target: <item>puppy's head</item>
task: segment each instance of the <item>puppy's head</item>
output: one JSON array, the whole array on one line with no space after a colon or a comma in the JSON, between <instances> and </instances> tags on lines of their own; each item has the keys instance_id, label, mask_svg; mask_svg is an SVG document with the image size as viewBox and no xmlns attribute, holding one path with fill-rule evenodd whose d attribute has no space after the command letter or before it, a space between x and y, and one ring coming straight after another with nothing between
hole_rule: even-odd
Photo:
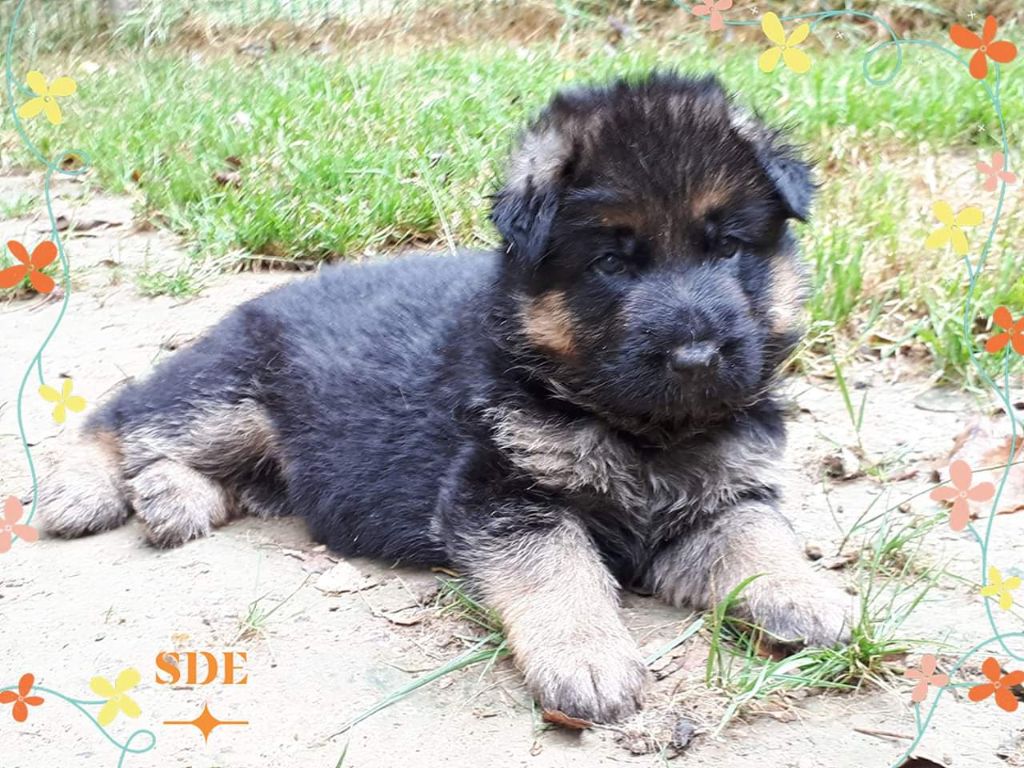
<instances>
[{"instance_id":1,"label":"puppy's head","mask_svg":"<svg viewBox=\"0 0 1024 768\"><path fill-rule=\"evenodd\" d=\"M511 159L506 183L496 196L491 217L505 241L504 288L513 301L510 337L520 362L570 400L613 417L644 422L713 420L755 399L798 340L803 294L802 272L786 220L806 218L813 188L807 167L775 133L731 103L714 78L695 80L657 73L639 82L620 81L608 88L571 90L557 95L523 136Z\"/></svg>"}]
</instances>

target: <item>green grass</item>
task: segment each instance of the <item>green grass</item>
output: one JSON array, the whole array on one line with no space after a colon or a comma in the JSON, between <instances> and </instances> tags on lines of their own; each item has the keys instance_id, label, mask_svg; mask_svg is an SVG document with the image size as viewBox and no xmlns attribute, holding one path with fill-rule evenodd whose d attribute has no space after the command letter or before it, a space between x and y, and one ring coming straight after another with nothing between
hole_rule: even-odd
<instances>
[{"instance_id":1,"label":"green grass","mask_svg":"<svg viewBox=\"0 0 1024 768\"><path fill-rule=\"evenodd\" d=\"M167 295L177 298L187 297L196 295L200 290L201 286L194 272L185 268L180 268L173 272L163 272L147 270L140 271L135 277L136 283L140 293L145 296Z\"/></svg>"},{"instance_id":2,"label":"green grass","mask_svg":"<svg viewBox=\"0 0 1024 768\"><path fill-rule=\"evenodd\" d=\"M856 567L859 615L851 630L852 638L848 644L832 648L805 648L784 656L765 654L763 641L772 642L762 631L728 612L754 577L740 584L709 615L711 646L706 669L706 682L728 694L729 702L719 722L716 734L753 704L783 692L804 689L823 691L851 691L866 685L882 685L897 672L904 656L922 641L906 635L902 627L928 595L944 571L923 561L920 551L925 535L947 516L943 514L920 521L895 523L887 513L863 539L861 556ZM865 529L855 527L849 535Z\"/></svg>"},{"instance_id":3,"label":"green grass","mask_svg":"<svg viewBox=\"0 0 1024 768\"><path fill-rule=\"evenodd\" d=\"M481 679L489 672L496 663L512 653L500 620L495 612L478 601L468 590L463 579L441 579L441 586L436 605L439 615L457 618L471 625L484 634L458 638L468 646L463 653L390 693L346 722L330 739L348 733L360 723L381 711L403 700L418 690L462 669L482 664ZM652 665L687 641L704 627L704 618L697 618L678 635L660 647L646 659L647 666ZM337 765L342 765L348 748L347 742ZM536 702L531 704L536 721ZM540 730L549 726L537 726Z\"/></svg>"},{"instance_id":4,"label":"green grass","mask_svg":"<svg viewBox=\"0 0 1024 768\"><path fill-rule=\"evenodd\" d=\"M964 169L991 151L998 124L975 80L947 68L938 53L918 48L907 53L904 69L891 86L872 87L861 77L861 52L823 33L809 75L763 74L754 66L759 44L708 45L708 37L638 36L611 53L601 35L573 34L559 41L544 40L529 46L496 40L483 45L415 46L380 51L361 46L337 58L284 50L261 58L222 56L213 50L189 59L165 49L145 49L87 74L73 55L46 67L75 75L80 93L66 102L68 122L56 129L36 120L28 129L47 154L72 145L87 149L95 162L94 179L108 190L141 192L144 212L193 239L203 257L220 258L239 249L289 260L330 260L412 244L444 243L449 237L467 244L493 244L496 237L487 219L488 196L499 184L502 162L519 128L557 88L569 82L598 82L658 66L721 74L727 85L770 119L786 123L820 166L823 187L812 223L802 228L814 289L810 310L817 338L863 335L864 314L899 307L911 318L911 339L925 345L945 372L959 379L972 374L960 328L964 280L955 255L924 253L923 240L932 226L929 198L912 208L907 199L920 194L906 177L934 156L955 157ZM1024 260L1014 253L1024 239L1020 202L1010 202L976 301L979 317L1024 292ZM1006 76L1002 89L1011 146L1021 143L1018 115L1024 105L1024 79ZM148 279L158 292L191 293L186 278ZM216 175L229 169L228 158L240 160L238 185L218 183ZM992 196L977 199L991 216Z\"/></svg>"},{"instance_id":5,"label":"green grass","mask_svg":"<svg viewBox=\"0 0 1024 768\"><path fill-rule=\"evenodd\" d=\"M15 197L7 200L0 201L0 219L16 218L24 216L37 210L40 205L40 196L30 193L22 193Z\"/></svg>"},{"instance_id":6,"label":"green grass","mask_svg":"<svg viewBox=\"0 0 1024 768\"><path fill-rule=\"evenodd\" d=\"M268 605L264 602L270 598L269 592L254 599L247 607L245 614L239 618L237 632L230 644L233 645L241 641L255 637L266 637L266 630L271 618L293 598L306 584L311 577L307 576L292 592L285 597Z\"/></svg>"}]
</instances>

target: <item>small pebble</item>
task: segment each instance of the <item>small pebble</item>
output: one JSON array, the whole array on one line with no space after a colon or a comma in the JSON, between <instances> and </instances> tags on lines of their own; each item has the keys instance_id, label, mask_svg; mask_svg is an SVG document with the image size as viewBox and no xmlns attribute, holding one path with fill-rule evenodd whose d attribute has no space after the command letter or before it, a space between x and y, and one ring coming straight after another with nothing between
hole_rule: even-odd
<instances>
[{"instance_id":1,"label":"small pebble","mask_svg":"<svg viewBox=\"0 0 1024 768\"><path fill-rule=\"evenodd\" d=\"M679 719L673 728L671 739L671 746L677 750L682 751L688 747L696 734L696 727L693 722L684 717Z\"/></svg>"}]
</instances>

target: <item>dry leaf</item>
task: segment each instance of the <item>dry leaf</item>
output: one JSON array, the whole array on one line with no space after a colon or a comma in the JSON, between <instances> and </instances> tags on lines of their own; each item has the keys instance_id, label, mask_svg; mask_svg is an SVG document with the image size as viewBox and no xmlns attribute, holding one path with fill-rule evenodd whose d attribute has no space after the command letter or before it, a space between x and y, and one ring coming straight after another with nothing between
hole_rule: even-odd
<instances>
[{"instance_id":1,"label":"dry leaf","mask_svg":"<svg viewBox=\"0 0 1024 768\"><path fill-rule=\"evenodd\" d=\"M236 171L218 171L213 176L214 181L221 186L231 186L236 188L241 186L241 174Z\"/></svg>"},{"instance_id":2,"label":"dry leaf","mask_svg":"<svg viewBox=\"0 0 1024 768\"><path fill-rule=\"evenodd\" d=\"M847 565L855 563L859 558L859 553L855 551L848 551L833 556L823 557L817 560L817 564L824 569L833 570L838 570L846 567Z\"/></svg>"},{"instance_id":3,"label":"dry leaf","mask_svg":"<svg viewBox=\"0 0 1024 768\"><path fill-rule=\"evenodd\" d=\"M549 710L545 709L542 714L543 721L558 726L574 730L584 730L592 727L593 723L587 720L570 716L559 710Z\"/></svg>"},{"instance_id":4,"label":"dry leaf","mask_svg":"<svg viewBox=\"0 0 1024 768\"><path fill-rule=\"evenodd\" d=\"M939 478L942 483L949 482L949 465L958 460L964 460L974 471L972 485L986 481L992 482L998 486L1004 472L1003 468L986 471L977 471L990 467L1001 467L1009 463L1024 460L1024 430L1018 425L1014 455L1010 458L1010 449L1013 436L1012 423L1004 413L993 419L975 421L955 438L953 450L939 470ZM1009 474L1000 497L996 514L1008 514L1024 511L1024 464L1015 464L1009 468ZM985 502L969 502L972 519L990 513L991 501Z\"/></svg>"}]
</instances>

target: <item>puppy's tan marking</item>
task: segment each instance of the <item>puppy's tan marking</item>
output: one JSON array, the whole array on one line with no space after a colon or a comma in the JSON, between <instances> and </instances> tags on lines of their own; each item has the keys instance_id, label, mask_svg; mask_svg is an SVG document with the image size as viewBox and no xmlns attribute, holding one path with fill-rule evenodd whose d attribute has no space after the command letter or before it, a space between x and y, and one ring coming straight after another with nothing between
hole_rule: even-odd
<instances>
[{"instance_id":1,"label":"puppy's tan marking","mask_svg":"<svg viewBox=\"0 0 1024 768\"><path fill-rule=\"evenodd\" d=\"M803 316L803 307L807 292L806 279L795 256L791 255L781 255L775 259L772 268L767 310L769 321L769 326L774 333L786 333L800 329Z\"/></svg>"},{"instance_id":2,"label":"puppy's tan marking","mask_svg":"<svg viewBox=\"0 0 1024 768\"><path fill-rule=\"evenodd\" d=\"M567 305L565 293L561 291L551 291L527 302L523 308L521 318L526 335L536 346L567 358L575 356L575 338L574 319Z\"/></svg>"},{"instance_id":3,"label":"puppy's tan marking","mask_svg":"<svg viewBox=\"0 0 1024 768\"><path fill-rule=\"evenodd\" d=\"M692 221L700 221L713 211L723 207L728 203L730 196L728 188L720 185L699 190L689 199L689 214Z\"/></svg>"},{"instance_id":4,"label":"puppy's tan marking","mask_svg":"<svg viewBox=\"0 0 1024 768\"><path fill-rule=\"evenodd\" d=\"M555 181L563 169L571 151L571 143L565 134L557 128L548 126L544 128L528 132L523 138L519 147L511 156L507 176L507 187L518 193L523 193L532 188L543 187Z\"/></svg>"},{"instance_id":5,"label":"puppy's tan marking","mask_svg":"<svg viewBox=\"0 0 1024 768\"><path fill-rule=\"evenodd\" d=\"M263 407L250 400L244 400L238 404L214 406L196 413L192 423L183 427L157 423L151 427L133 431L124 438L126 471L130 475L153 459L168 458L177 461L216 477L228 476L241 465L274 459L278 438Z\"/></svg>"},{"instance_id":6,"label":"puppy's tan marking","mask_svg":"<svg viewBox=\"0 0 1024 768\"><path fill-rule=\"evenodd\" d=\"M618 615L617 584L601 561L589 537L580 524L570 519L549 530L524 535L516 543L478 553L473 575L487 604L497 611L528 686L545 709L555 709L597 721L614 721L633 713L640 705L646 671L638 650Z\"/></svg>"}]
</instances>

